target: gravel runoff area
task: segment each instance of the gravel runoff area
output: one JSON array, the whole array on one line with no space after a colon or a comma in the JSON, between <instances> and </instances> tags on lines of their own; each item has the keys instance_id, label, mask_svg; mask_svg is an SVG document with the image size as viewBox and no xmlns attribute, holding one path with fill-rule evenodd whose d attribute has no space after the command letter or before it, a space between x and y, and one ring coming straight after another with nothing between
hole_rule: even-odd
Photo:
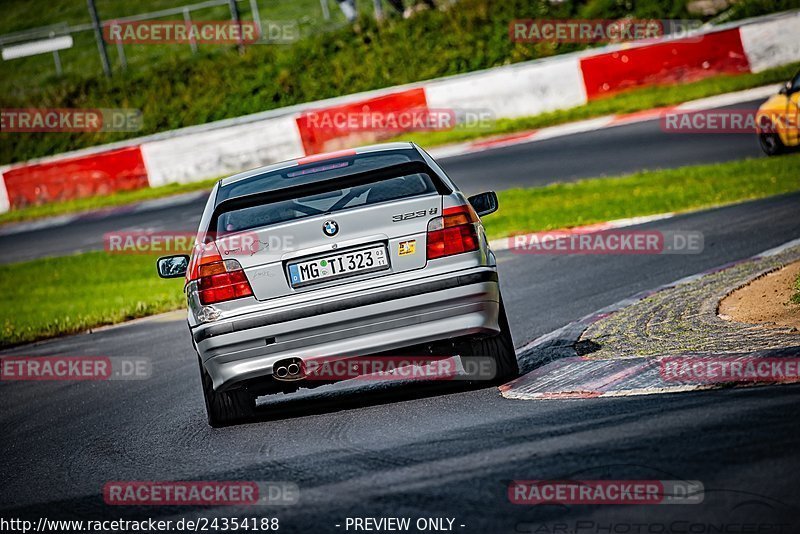
<instances>
[{"instance_id":1,"label":"gravel runoff area","mask_svg":"<svg viewBox=\"0 0 800 534\"><path fill-rule=\"evenodd\" d=\"M790 326L743 323L724 319L718 315L719 304L725 297L754 279L781 268L800 259L800 246L794 246L775 255L759 257L723 268L692 281L659 291L589 326L581 336L581 340L590 340L600 345L600 349L586 356L593 359L678 355L690 353L694 355L750 352L791 347L800 345L800 331Z\"/></svg>"},{"instance_id":2,"label":"gravel runoff area","mask_svg":"<svg viewBox=\"0 0 800 534\"><path fill-rule=\"evenodd\" d=\"M800 331L800 302L796 302L793 298L798 278L800 278L800 260L756 279L745 286L733 292L721 301L718 312L719 316L724 319L747 323L772 324L791 327Z\"/></svg>"}]
</instances>

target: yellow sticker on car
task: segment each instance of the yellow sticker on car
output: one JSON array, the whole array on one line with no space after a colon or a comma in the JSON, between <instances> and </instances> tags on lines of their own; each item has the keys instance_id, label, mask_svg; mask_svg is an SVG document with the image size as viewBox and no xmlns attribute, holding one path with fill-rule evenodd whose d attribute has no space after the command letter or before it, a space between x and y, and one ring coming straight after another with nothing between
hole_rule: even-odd
<instances>
[{"instance_id":1,"label":"yellow sticker on car","mask_svg":"<svg viewBox=\"0 0 800 534\"><path fill-rule=\"evenodd\" d=\"M399 242L399 255L401 256L415 254L416 246L416 240L411 240L409 241Z\"/></svg>"}]
</instances>

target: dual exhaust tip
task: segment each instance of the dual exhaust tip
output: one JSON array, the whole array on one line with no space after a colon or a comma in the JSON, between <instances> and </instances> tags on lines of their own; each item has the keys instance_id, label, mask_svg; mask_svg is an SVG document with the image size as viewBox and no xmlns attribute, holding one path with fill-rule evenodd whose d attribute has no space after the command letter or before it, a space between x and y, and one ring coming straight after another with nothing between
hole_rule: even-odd
<instances>
[{"instance_id":1,"label":"dual exhaust tip","mask_svg":"<svg viewBox=\"0 0 800 534\"><path fill-rule=\"evenodd\" d=\"M273 369L273 375L277 380L290 381L299 380L304 378L305 374L303 371L302 361L298 358L290 358L292 359L282 360L275 363Z\"/></svg>"}]
</instances>

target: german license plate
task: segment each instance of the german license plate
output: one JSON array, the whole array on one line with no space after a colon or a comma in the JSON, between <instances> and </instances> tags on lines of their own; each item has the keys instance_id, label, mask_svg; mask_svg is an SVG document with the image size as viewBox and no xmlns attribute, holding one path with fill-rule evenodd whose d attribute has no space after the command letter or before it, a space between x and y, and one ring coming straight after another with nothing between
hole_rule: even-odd
<instances>
[{"instance_id":1,"label":"german license plate","mask_svg":"<svg viewBox=\"0 0 800 534\"><path fill-rule=\"evenodd\" d=\"M386 247L381 245L365 249L327 256L313 260L288 265L290 282L293 287L297 287L347 276L388 269L389 266Z\"/></svg>"}]
</instances>

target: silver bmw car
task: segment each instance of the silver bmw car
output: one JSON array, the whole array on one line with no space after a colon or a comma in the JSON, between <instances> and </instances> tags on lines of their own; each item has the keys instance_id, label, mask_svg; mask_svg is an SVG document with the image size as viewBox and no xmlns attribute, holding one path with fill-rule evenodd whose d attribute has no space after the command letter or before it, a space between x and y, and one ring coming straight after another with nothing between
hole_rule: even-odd
<instances>
[{"instance_id":1,"label":"silver bmw car","mask_svg":"<svg viewBox=\"0 0 800 534\"><path fill-rule=\"evenodd\" d=\"M479 218L497 210L497 198L493 191L466 198L431 157L413 143L391 143L287 161L224 178L211 191L192 254L158 258L158 274L164 278L185 277L189 327L198 358L209 423L217 427L254 416L256 396L317 386L321 382L306 380L306 363L315 358L355 358L399 353L491 357L497 381L518 374L517 361L499 289L496 262Z\"/></svg>"}]
</instances>

